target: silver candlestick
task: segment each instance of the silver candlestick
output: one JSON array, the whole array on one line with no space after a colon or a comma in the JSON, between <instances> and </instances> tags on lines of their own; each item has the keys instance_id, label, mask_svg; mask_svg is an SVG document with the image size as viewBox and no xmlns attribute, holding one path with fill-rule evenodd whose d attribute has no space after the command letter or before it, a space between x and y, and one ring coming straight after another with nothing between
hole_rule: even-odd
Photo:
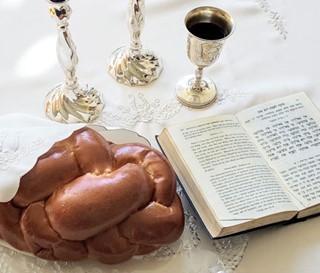
<instances>
[{"instance_id":1,"label":"silver candlestick","mask_svg":"<svg viewBox=\"0 0 320 273\"><path fill-rule=\"evenodd\" d=\"M65 83L59 84L53 89L49 93L46 97L45 104L46 115L53 120L64 123L91 122L96 119L101 113L104 107L101 95L97 90L87 85L80 85L76 76L76 69L78 62L78 57L76 53L76 48L73 42L68 28L69 24L68 21L70 18L72 11L68 3L70 0L46 0L50 5L50 14L56 23L58 31L57 48L57 55L59 63L65 74L66 78Z\"/></svg>"},{"instance_id":2,"label":"silver candlestick","mask_svg":"<svg viewBox=\"0 0 320 273\"><path fill-rule=\"evenodd\" d=\"M148 84L158 78L163 68L160 58L155 55L154 52L143 48L140 41L141 32L143 28L144 24L145 0L129 0L128 13L128 26L130 34L130 45L119 48L112 54L108 61L108 71L111 76L116 79L117 82L132 86L143 86Z\"/></svg>"}]
</instances>

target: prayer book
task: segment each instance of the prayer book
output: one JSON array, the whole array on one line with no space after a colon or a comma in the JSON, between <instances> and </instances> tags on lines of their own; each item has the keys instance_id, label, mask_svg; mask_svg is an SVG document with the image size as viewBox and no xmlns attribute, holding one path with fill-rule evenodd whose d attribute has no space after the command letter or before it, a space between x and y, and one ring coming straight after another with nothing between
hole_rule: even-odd
<instances>
[{"instance_id":1,"label":"prayer book","mask_svg":"<svg viewBox=\"0 0 320 273\"><path fill-rule=\"evenodd\" d=\"M316 106L305 93L298 93L270 101L244 110L234 115L226 115L212 116L169 126L156 137L160 147L172 165L182 186L208 232L213 238L225 236L284 221L290 222L320 213L320 112Z\"/></svg>"}]
</instances>

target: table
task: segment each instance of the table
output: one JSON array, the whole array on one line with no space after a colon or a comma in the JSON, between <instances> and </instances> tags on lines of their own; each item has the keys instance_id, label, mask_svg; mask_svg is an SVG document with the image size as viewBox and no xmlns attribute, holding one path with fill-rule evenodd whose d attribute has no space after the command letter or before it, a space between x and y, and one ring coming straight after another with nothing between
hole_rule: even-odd
<instances>
[{"instance_id":1,"label":"table","mask_svg":"<svg viewBox=\"0 0 320 273\"><path fill-rule=\"evenodd\" d=\"M146 16L141 38L143 45L155 51L163 59L164 69L159 79L144 87L131 87L119 84L107 74L107 59L114 50L129 42L126 20L127 6L126 1L103 1L93 0L89 2L83 1L69 1L74 11L70 21L70 28L79 58L77 73L79 80L92 84L102 93L106 106L97 123L109 127L119 127L132 130L144 136L156 147L155 137L165 126L186 120L217 114L233 113L267 100L301 91L306 92L320 107L319 77L320 73L317 67L320 62L320 32L316 29L319 20L318 12L320 4L314 0L304 3L297 0L244 0L228 1L160 0L146 1ZM55 49L56 31L55 26L48 13L48 4L44 1L10 0L0 0L1 31L0 60L0 115L19 112L45 118L43 100L48 91L57 83L63 80L64 76L58 64ZM215 80L218 90L218 98L212 106L201 110L190 109L177 102L174 93L175 84L182 76L193 73L195 69L186 56L186 31L183 24L185 14L191 9L201 5L214 5L226 10L232 14L236 23L236 31L226 43L222 54L217 63L204 70L205 75ZM320 218L314 218L289 226L275 226L248 233L242 239L237 258L241 260L244 248L246 248L241 264L225 267L225 271L240 273L288 272L319 272L320 261L316 258L320 248Z\"/></svg>"}]
</instances>

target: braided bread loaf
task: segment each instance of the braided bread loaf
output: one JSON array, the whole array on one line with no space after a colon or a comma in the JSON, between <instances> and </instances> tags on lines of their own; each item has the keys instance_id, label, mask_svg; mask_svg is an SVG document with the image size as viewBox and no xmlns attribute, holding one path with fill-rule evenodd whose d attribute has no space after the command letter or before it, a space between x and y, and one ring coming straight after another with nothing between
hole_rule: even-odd
<instances>
[{"instance_id":1,"label":"braided bread loaf","mask_svg":"<svg viewBox=\"0 0 320 273\"><path fill-rule=\"evenodd\" d=\"M73 261L89 258L108 264L119 263L129 259L135 255L145 254L157 249L162 245L171 243L177 240L183 231L184 221L184 214L180 200L175 191L176 185L174 172L163 155L154 149L145 145L133 143L127 144L114 144L107 141L99 134L90 128L84 128L74 132L70 137L53 145L50 150L38 158L36 165L26 174L21 178L18 192L10 202L0 204L0 237L19 250L30 252L43 259Z\"/></svg>"}]
</instances>

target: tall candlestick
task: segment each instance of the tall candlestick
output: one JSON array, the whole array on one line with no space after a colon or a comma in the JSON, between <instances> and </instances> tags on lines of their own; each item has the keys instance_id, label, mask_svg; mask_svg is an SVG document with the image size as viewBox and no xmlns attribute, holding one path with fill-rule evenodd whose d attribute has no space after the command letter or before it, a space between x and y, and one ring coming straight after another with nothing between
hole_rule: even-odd
<instances>
[{"instance_id":1,"label":"tall candlestick","mask_svg":"<svg viewBox=\"0 0 320 273\"><path fill-rule=\"evenodd\" d=\"M76 53L76 48L71 37L68 27L69 25L68 21L70 18L72 10L68 3L70 0L46 0L50 5L50 14L56 23L58 31L57 46L57 55L59 63L65 74L66 78L65 83L59 84L46 96L45 103L46 114L50 119L64 123L91 122L97 118L101 113L104 107L101 95L97 90L87 85L80 85L76 76L76 70L78 63L78 57Z\"/></svg>"},{"instance_id":2,"label":"tall candlestick","mask_svg":"<svg viewBox=\"0 0 320 273\"><path fill-rule=\"evenodd\" d=\"M119 48L110 56L108 63L108 71L111 76L116 79L117 82L132 86L142 85L146 85L158 78L163 68L160 58L156 56L154 52L143 48L140 40L141 32L144 26L145 0L129 0L128 11L128 27L130 35L130 45Z\"/></svg>"}]
</instances>

